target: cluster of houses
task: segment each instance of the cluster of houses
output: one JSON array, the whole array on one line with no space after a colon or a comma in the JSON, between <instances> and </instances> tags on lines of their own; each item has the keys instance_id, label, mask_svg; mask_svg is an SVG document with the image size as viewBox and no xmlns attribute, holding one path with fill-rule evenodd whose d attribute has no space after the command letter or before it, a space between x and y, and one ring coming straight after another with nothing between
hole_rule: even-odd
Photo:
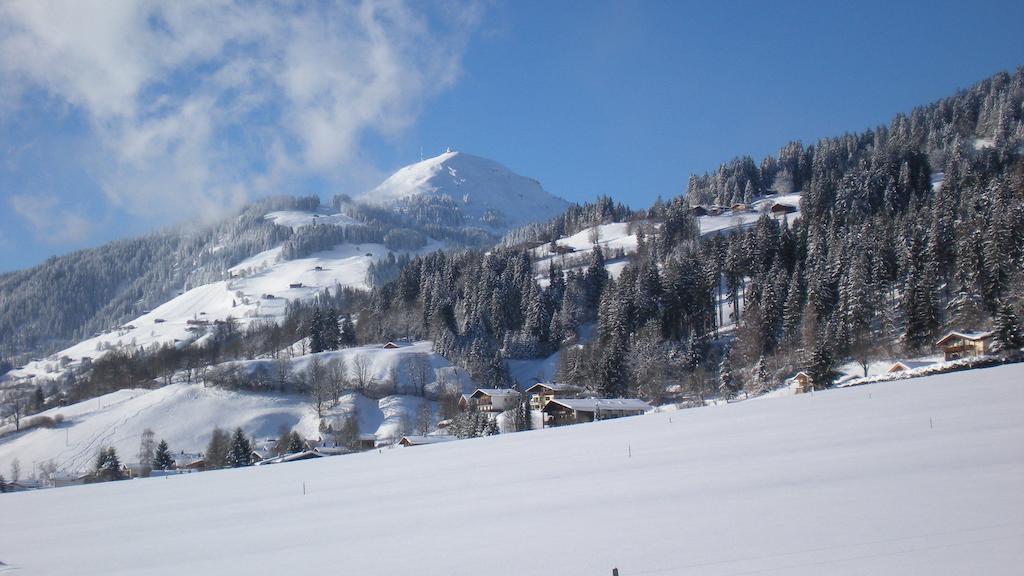
<instances>
[{"instance_id":1,"label":"cluster of houses","mask_svg":"<svg viewBox=\"0 0 1024 576\"><path fill-rule=\"evenodd\" d=\"M737 203L730 206L712 205L700 205L692 206L690 210L692 215L696 217L707 216L717 216L729 213L736 214L754 211L754 207L746 203ZM795 205L783 202L773 202L766 211L773 216L780 218L787 214L795 213L798 209Z\"/></svg>"},{"instance_id":2,"label":"cluster of houses","mask_svg":"<svg viewBox=\"0 0 1024 576\"><path fill-rule=\"evenodd\" d=\"M935 343L936 348L943 353L943 361L948 362L967 358L984 356L990 353L994 335L993 331L953 331L946 334ZM893 374L910 371L935 365L936 361L924 360L897 360L887 369L885 373ZM809 392L813 389L813 383L809 375L805 372L799 372L792 378L796 385L795 391L799 394Z\"/></svg>"},{"instance_id":3,"label":"cluster of houses","mask_svg":"<svg viewBox=\"0 0 1024 576\"><path fill-rule=\"evenodd\" d=\"M471 394L463 394L459 403L461 409L474 409L485 412L498 413L513 409L521 402L524 394L528 397L531 409L542 413L542 427L559 426L629 416L640 415L651 409L650 405L639 399L616 399L588 397L584 389L573 385L561 383L536 383L521 393L512 389L477 389Z\"/></svg>"}]
</instances>

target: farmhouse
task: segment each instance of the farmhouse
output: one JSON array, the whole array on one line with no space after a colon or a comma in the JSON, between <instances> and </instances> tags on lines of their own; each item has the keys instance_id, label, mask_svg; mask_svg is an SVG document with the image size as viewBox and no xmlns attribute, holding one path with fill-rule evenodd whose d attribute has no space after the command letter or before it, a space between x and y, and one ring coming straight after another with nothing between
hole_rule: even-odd
<instances>
[{"instance_id":1,"label":"farmhouse","mask_svg":"<svg viewBox=\"0 0 1024 576\"><path fill-rule=\"evenodd\" d=\"M638 399L601 399L597 398L583 399L559 399L555 398L548 401L543 410L545 417L545 421L554 426L558 426L630 416L641 415L652 408L645 402Z\"/></svg>"},{"instance_id":2,"label":"farmhouse","mask_svg":"<svg viewBox=\"0 0 1024 576\"><path fill-rule=\"evenodd\" d=\"M383 349L395 349L399 348L399 345L393 342L389 341L382 346Z\"/></svg>"},{"instance_id":3,"label":"farmhouse","mask_svg":"<svg viewBox=\"0 0 1024 576\"><path fill-rule=\"evenodd\" d=\"M487 412L500 412L513 408L520 398L520 394L516 390L508 389L476 389L470 396L470 403L475 405L479 410Z\"/></svg>"},{"instance_id":4,"label":"farmhouse","mask_svg":"<svg viewBox=\"0 0 1024 576\"><path fill-rule=\"evenodd\" d=\"M526 389L525 393L530 395L530 403L532 408L536 410L542 410L547 403L552 399L557 397L564 398L576 398L583 392L582 388L574 385L559 383L537 383Z\"/></svg>"},{"instance_id":5,"label":"farmhouse","mask_svg":"<svg viewBox=\"0 0 1024 576\"><path fill-rule=\"evenodd\" d=\"M949 333L939 340L936 344L943 352L946 361L967 357L984 355L988 353L994 332L953 332Z\"/></svg>"}]
</instances>

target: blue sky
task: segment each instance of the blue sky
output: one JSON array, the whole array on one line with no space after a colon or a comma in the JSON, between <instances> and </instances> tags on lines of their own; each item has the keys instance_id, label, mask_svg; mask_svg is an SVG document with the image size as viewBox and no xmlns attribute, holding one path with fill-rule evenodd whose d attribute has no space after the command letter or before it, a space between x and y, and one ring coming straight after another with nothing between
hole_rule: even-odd
<instances>
[{"instance_id":1,"label":"blue sky","mask_svg":"<svg viewBox=\"0 0 1024 576\"><path fill-rule=\"evenodd\" d=\"M878 2L546 2L315 4L302 7L185 0L162 7L41 1L4 4L0 16L0 271L31 266L47 257L176 222L212 218L250 198L271 193L359 193L397 167L451 147L497 160L569 200L584 201L603 193L638 207L683 191L689 173L708 171L736 155L765 156L795 138L807 142L888 122L894 114L947 95L996 72L1024 64L1024 2Z\"/></svg>"}]
</instances>

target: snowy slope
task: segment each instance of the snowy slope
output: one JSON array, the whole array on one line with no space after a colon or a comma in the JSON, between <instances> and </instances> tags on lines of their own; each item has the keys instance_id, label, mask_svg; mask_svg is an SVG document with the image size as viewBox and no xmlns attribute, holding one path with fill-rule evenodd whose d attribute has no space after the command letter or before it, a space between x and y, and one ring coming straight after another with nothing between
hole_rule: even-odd
<instances>
[{"instance_id":1,"label":"snowy slope","mask_svg":"<svg viewBox=\"0 0 1024 576\"><path fill-rule=\"evenodd\" d=\"M497 212L506 224L497 228L508 228L548 219L561 213L569 206L568 202L545 191L538 181L520 176L498 163L491 160L459 152L449 151L438 156L405 167L397 171L376 188L358 198L359 201L374 204L389 204L412 198L449 198L459 206L464 214L473 219L480 220L490 211Z\"/></svg>"},{"instance_id":2,"label":"snowy slope","mask_svg":"<svg viewBox=\"0 0 1024 576\"><path fill-rule=\"evenodd\" d=\"M747 402L584 425L252 469L1 495L0 533L4 534L0 560L33 575L65 574L72 565L76 574L212 574L319 573L447 575L608 574L617 566L622 574L724 575L1017 574L1024 560L1024 455L1020 447L1024 432L1024 365L1017 365L756 402ZM541 536L555 544L522 550Z\"/></svg>"},{"instance_id":3,"label":"snowy slope","mask_svg":"<svg viewBox=\"0 0 1024 576\"><path fill-rule=\"evenodd\" d=\"M275 437L281 424L293 427L307 440L319 439L317 419L305 399L299 396L251 394L194 384L177 383L155 389L124 390L74 405L47 410L43 416L63 415L66 421L54 428L32 428L25 433L0 439L0 470L8 470L14 457L25 463L53 460L61 471L87 470L100 446L114 446L126 462L134 462L140 436L145 428L152 428L159 439L165 439L175 451L202 452L210 439L210 430L216 425L225 428L241 427L254 438ZM414 421L422 399L414 396L407 366L415 355L425 355L433 371L427 393L437 393L436 384L441 378L469 393L476 386L466 373L431 352L432 342L422 341L388 350L379 345L346 348L342 351L299 357L291 361L293 371L304 370L314 355L326 363L337 358L345 359L351 378L355 357L365 357L377 400L354 394L348 395L324 417L328 422L351 411L354 405L358 412L360 433L373 434L382 439L398 438L402 420ZM273 372L272 361L229 362L250 370L262 369ZM397 389L386 387L385 382L392 376L397 378Z\"/></svg>"},{"instance_id":4,"label":"snowy slope","mask_svg":"<svg viewBox=\"0 0 1024 576\"><path fill-rule=\"evenodd\" d=\"M367 275L370 264L387 256L389 250L381 244L343 244L327 251L317 252L305 258L279 262L280 247L271 249L243 261L228 271L234 278L200 286L187 291L149 312L126 323L120 328L83 341L57 353L50 358L30 363L10 373L11 378L48 378L48 368L58 367L54 359L64 356L70 359L72 366L78 365L83 357L97 359L105 348L122 346L145 347L161 343L192 342L197 334L189 331L189 321L204 320L211 323L232 316L243 325L255 319L279 319L283 317L287 300L309 299L326 289L334 289L338 284L345 287L368 288ZM442 248L444 243L432 241L416 253L426 253ZM297 213L289 213L294 222ZM292 289L291 284L302 284Z\"/></svg>"},{"instance_id":5,"label":"snowy slope","mask_svg":"<svg viewBox=\"0 0 1024 576\"><path fill-rule=\"evenodd\" d=\"M114 446L125 462L134 462L142 431L149 427L176 451L203 452L213 426L231 429L239 426L255 438L275 437L281 424L295 429L307 439L319 439L318 420L305 398L295 395L234 392L200 385L173 384L156 390L123 390L79 403L42 412L44 416L62 415L65 421L54 429L35 428L20 434L0 438L0 470L9 470L11 461L17 458L24 464L53 460L60 470L71 472L86 470L92 465L97 449L103 446ZM384 349L380 346L364 346L315 355L325 362L344 357L351 373L356 356L366 358L370 377L380 389L379 400L351 393L325 417L327 421L349 412L357 404L361 432L375 434L383 440L397 437L403 420L413 421L422 399L411 395L407 366L413 355L425 355L433 370L432 383L442 379L468 393L475 385L465 372L432 352L432 342L423 341L393 349ZM231 363L253 370L262 368L273 372L273 361L244 361ZM291 363L294 371L305 370L311 356L296 357ZM398 378L398 390L384 389L384 384L392 375Z\"/></svg>"}]
</instances>

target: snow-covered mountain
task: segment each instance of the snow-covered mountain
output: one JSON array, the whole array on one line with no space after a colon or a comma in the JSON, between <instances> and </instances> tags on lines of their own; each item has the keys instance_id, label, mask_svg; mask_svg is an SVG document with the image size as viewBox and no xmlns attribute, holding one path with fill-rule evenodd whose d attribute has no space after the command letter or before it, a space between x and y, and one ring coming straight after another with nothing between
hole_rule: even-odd
<instances>
[{"instance_id":1,"label":"snow-covered mountain","mask_svg":"<svg viewBox=\"0 0 1024 576\"><path fill-rule=\"evenodd\" d=\"M31 357L64 349L49 364L63 356L95 358L98 349L119 343L139 345L187 339L186 321L278 317L287 300L305 299L334 286L369 287L373 280L367 276L371 264L403 254L414 254L455 247L488 247L509 227L549 218L562 212L569 203L546 192L538 182L515 174L494 161L462 153L450 152L400 169L371 192L333 206L317 205L318 198L277 198L256 202L232 217L198 231L184 226L59 257L33 268L0 276L0 359L14 359L19 366ZM59 283L69 282L70 297Z\"/></svg>"},{"instance_id":2,"label":"snow-covered mountain","mask_svg":"<svg viewBox=\"0 0 1024 576\"><path fill-rule=\"evenodd\" d=\"M362 202L383 206L452 201L469 221L483 224L495 229L505 229L547 219L561 213L569 206L568 202L549 193L535 180L521 176L495 161L461 152L448 151L443 154L405 167L396 172L374 189L358 198Z\"/></svg>"}]
</instances>

